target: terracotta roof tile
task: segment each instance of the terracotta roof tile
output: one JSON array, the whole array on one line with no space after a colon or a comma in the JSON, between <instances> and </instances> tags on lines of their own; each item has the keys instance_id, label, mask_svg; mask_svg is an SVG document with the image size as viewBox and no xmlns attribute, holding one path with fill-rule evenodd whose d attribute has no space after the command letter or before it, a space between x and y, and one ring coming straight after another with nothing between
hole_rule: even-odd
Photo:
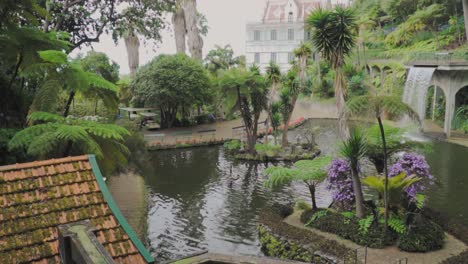
<instances>
[{"instance_id":1,"label":"terracotta roof tile","mask_svg":"<svg viewBox=\"0 0 468 264\"><path fill-rule=\"evenodd\" d=\"M145 259L117 220L102 193L91 165L88 156L78 156L4 166L0 167L0 263L60 263L58 248L58 225L68 223L85 220L89 220L96 229L97 240L102 243L117 263L146 263Z\"/></svg>"}]
</instances>

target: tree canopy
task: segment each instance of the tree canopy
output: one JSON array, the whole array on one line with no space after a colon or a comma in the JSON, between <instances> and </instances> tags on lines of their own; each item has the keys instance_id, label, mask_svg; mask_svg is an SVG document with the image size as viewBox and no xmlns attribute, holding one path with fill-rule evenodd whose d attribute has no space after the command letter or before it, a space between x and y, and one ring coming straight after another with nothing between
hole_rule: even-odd
<instances>
[{"instance_id":1,"label":"tree canopy","mask_svg":"<svg viewBox=\"0 0 468 264\"><path fill-rule=\"evenodd\" d=\"M201 63L182 54L175 55L162 55L154 59L146 65L140 68L131 84L133 92L133 102L138 105L159 108L161 112L161 127L165 128L173 126L178 113L183 114L193 106L200 106L210 101L210 81L206 72Z\"/></svg>"},{"instance_id":2,"label":"tree canopy","mask_svg":"<svg viewBox=\"0 0 468 264\"><path fill-rule=\"evenodd\" d=\"M234 56L234 52L229 44L222 47L216 45L215 48L209 51L204 60L205 67L212 73L216 73L220 70L228 70L234 67L239 67L246 66L241 64L243 63L242 58Z\"/></svg>"}]
</instances>

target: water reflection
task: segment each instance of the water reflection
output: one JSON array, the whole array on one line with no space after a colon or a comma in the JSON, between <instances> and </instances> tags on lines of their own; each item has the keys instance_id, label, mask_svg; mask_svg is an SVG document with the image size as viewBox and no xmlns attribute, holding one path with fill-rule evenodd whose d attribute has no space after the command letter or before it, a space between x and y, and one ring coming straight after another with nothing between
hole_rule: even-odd
<instances>
[{"instance_id":1,"label":"water reflection","mask_svg":"<svg viewBox=\"0 0 468 264\"><path fill-rule=\"evenodd\" d=\"M442 142L434 142L434 151L426 156L431 169L432 174L435 175L437 181L436 185L432 187L429 193L429 206L444 212L452 216L460 218L468 225L468 207L466 203L468 200L468 148L454 144Z\"/></svg>"},{"instance_id":2,"label":"water reflection","mask_svg":"<svg viewBox=\"0 0 468 264\"><path fill-rule=\"evenodd\" d=\"M172 150L152 153L152 166L144 174L150 187L149 236L153 253L158 257L164 259L170 259L198 252L204 249L214 252L257 255L261 254L256 230L258 214L262 208L275 202L291 202L298 198L308 199L306 188L295 184L271 191L263 187L264 178L263 171L268 164L236 162L226 155L221 147L206 147L182 150ZM330 198L323 185L318 192L324 197L318 201L324 205L330 202Z\"/></svg>"},{"instance_id":3,"label":"water reflection","mask_svg":"<svg viewBox=\"0 0 468 264\"><path fill-rule=\"evenodd\" d=\"M258 214L262 208L275 202L291 202L300 197L309 202L308 189L298 182L273 191L263 188L264 179L263 170L272 164L236 162L219 147L205 147L190 149L153 152L151 156L151 166L143 173L150 188L150 206L148 223L149 237L152 253L160 259L171 259L205 250L229 254L244 254L257 255L261 254L256 229ZM434 152L426 156L433 172L439 183L429 191L429 205L452 215L464 217L468 223L468 206L464 205L468 198L468 148L438 141L434 146ZM335 153L339 143L337 135L336 120L312 120L312 125L321 127L321 132L317 139L319 146L326 155ZM319 206L326 206L331 202L331 198L323 183L318 187ZM297 133L304 133L303 128L290 132L290 139L294 140Z\"/></svg>"}]
</instances>

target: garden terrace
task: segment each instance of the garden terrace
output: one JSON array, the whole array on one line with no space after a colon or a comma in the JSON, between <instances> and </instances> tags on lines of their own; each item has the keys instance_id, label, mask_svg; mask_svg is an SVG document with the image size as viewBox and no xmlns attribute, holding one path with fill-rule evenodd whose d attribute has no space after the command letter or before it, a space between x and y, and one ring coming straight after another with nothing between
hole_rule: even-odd
<instances>
[{"instance_id":1,"label":"garden terrace","mask_svg":"<svg viewBox=\"0 0 468 264\"><path fill-rule=\"evenodd\" d=\"M151 263L155 261L139 241L114 202L104 182L94 156L83 155L83 156L72 157L4 166L0 167L0 263L60 263L58 226L85 220L89 220L96 232L97 241L101 243L116 263Z\"/></svg>"}]
</instances>

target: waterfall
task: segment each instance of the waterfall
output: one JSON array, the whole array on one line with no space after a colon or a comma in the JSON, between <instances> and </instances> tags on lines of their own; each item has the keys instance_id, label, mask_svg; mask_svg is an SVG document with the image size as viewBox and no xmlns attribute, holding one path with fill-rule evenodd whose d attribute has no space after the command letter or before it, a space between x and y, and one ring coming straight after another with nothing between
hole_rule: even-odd
<instances>
[{"instance_id":1,"label":"waterfall","mask_svg":"<svg viewBox=\"0 0 468 264\"><path fill-rule=\"evenodd\" d=\"M409 71L407 79L405 85L402 99L404 103L408 104L419 116L423 121L425 119L426 97L427 92L428 88L431 84L431 80L434 72L436 68L426 67L411 67Z\"/></svg>"}]
</instances>

